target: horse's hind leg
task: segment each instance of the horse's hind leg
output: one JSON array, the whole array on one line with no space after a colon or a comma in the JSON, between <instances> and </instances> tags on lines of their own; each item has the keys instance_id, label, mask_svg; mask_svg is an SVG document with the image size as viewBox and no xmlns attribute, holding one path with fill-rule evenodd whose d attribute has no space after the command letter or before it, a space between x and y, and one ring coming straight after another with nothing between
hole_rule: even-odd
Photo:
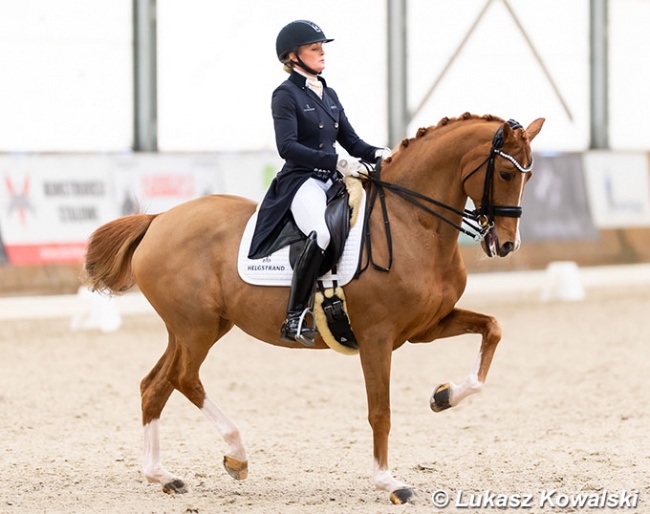
<instances>
[{"instance_id":1,"label":"horse's hind leg","mask_svg":"<svg viewBox=\"0 0 650 514\"><path fill-rule=\"evenodd\" d=\"M141 391L142 414L144 433L144 456L143 471L147 481L159 483L163 486L163 491L170 493L183 493L187 491L183 480L167 471L162 465L160 459L160 446L159 429L161 413L174 388L168 378L170 371L176 364L177 357L175 336L170 332L167 349L154 367L142 381L140 385Z\"/></svg>"},{"instance_id":2,"label":"horse's hind leg","mask_svg":"<svg viewBox=\"0 0 650 514\"><path fill-rule=\"evenodd\" d=\"M161 483L163 491L169 493L183 493L187 490L184 481L178 477L166 471L160 462L159 425L160 415L165 404L174 388L178 389L214 423L230 447L224 458L224 465L229 474L237 479L245 479L247 472L247 458L238 429L213 401L207 397L199 378L199 369L214 341L226 333L232 326L230 322L222 321L218 335L200 337L196 335L184 341L194 341L194 344L185 343L170 332L168 348L157 364L142 382L141 386L145 447L145 457L144 472L148 481ZM197 343L202 340L204 344Z\"/></svg>"},{"instance_id":3,"label":"horse's hind leg","mask_svg":"<svg viewBox=\"0 0 650 514\"><path fill-rule=\"evenodd\" d=\"M220 323L217 337L198 333L192 334L187 340L187 344L179 345L181 352L180 365L174 378L174 386L203 412L206 417L212 421L228 445L228 449L224 456L223 465L230 476L240 481L247 477L248 469L248 460L239 429L218 406L215 402L208 397L199 378L199 369L213 343L232 328L233 323L222 319Z\"/></svg>"},{"instance_id":4,"label":"horse's hind leg","mask_svg":"<svg viewBox=\"0 0 650 514\"><path fill-rule=\"evenodd\" d=\"M449 337L470 333L480 333L482 337L481 347L475 365L460 386L452 382L438 386L432 395L430 402L431 409L436 412L455 406L468 396L480 392L484 384L497 346L501 339L501 327L495 318L487 315L455 308L449 315L440 321L434 339Z\"/></svg>"}]
</instances>

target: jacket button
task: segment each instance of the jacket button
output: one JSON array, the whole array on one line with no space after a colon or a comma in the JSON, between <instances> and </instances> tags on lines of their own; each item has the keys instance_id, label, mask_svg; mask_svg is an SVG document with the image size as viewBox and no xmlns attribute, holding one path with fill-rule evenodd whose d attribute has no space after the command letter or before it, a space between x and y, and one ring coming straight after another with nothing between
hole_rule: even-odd
<instances>
[{"instance_id":1,"label":"jacket button","mask_svg":"<svg viewBox=\"0 0 650 514\"><path fill-rule=\"evenodd\" d=\"M334 123L334 128L338 128L337 129L339 128L339 123L337 122Z\"/></svg>"},{"instance_id":2,"label":"jacket button","mask_svg":"<svg viewBox=\"0 0 650 514\"><path fill-rule=\"evenodd\" d=\"M318 126L321 130L322 129L324 128L324 123L322 122L320 122Z\"/></svg>"},{"instance_id":3,"label":"jacket button","mask_svg":"<svg viewBox=\"0 0 650 514\"><path fill-rule=\"evenodd\" d=\"M321 142L319 145L319 149L320 147L322 149L324 146L323 142L322 144Z\"/></svg>"}]
</instances>

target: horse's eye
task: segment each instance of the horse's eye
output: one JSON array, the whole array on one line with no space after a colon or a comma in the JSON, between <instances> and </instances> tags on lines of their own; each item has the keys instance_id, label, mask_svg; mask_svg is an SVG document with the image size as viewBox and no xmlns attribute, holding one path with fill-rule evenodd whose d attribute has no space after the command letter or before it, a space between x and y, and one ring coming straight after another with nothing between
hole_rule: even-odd
<instances>
[{"instance_id":1,"label":"horse's eye","mask_svg":"<svg viewBox=\"0 0 650 514\"><path fill-rule=\"evenodd\" d=\"M513 173L502 171L500 173L500 177L507 182L511 181L513 177Z\"/></svg>"}]
</instances>

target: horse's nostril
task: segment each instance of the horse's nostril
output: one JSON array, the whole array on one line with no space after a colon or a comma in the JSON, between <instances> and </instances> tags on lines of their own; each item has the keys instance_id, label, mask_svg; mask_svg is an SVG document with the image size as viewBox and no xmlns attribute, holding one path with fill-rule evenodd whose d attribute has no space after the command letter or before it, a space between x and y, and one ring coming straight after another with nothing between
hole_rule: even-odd
<instances>
[{"instance_id":1,"label":"horse's nostril","mask_svg":"<svg viewBox=\"0 0 650 514\"><path fill-rule=\"evenodd\" d=\"M514 243L510 242L505 242L499 249L499 255L500 257L504 257L508 255L510 253L514 251L515 247Z\"/></svg>"}]
</instances>

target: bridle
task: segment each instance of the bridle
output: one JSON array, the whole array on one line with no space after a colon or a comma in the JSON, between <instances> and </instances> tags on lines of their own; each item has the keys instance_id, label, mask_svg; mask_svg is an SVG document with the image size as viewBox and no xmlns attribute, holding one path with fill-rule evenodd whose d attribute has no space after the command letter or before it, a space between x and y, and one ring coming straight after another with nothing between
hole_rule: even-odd
<instances>
[{"instance_id":1,"label":"bridle","mask_svg":"<svg viewBox=\"0 0 650 514\"><path fill-rule=\"evenodd\" d=\"M487 161L487 166L481 203L479 208L472 211L470 211L471 219L480 223L480 227L476 234L480 240L484 238L486 234L494 224L494 220L496 216L520 218L522 214L522 206L499 206L495 205L493 197L494 193L494 164L496 156L500 156L510 161L516 168L520 172L525 174L532 172L534 161L531 155L531 163L526 167L522 166L513 156L502 151L503 142L503 127L501 124L493 137L492 144L488 157L463 179L462 185L481 168ZM512 129L523 128L517 121L510 118L507 122Z\"/></svg>"},{"instance_id":2,"label":"bridle","mask_svg":"<svg viewBox=\"0 0 650 514\"><path fill-rule=\"evenodd\" d=\"M494 225L495 216L520 218L522 214L522 206L500 206L494 204L494 178L495 158L499 156L511 162L520 173L531 173L533 166L533 158L528 166L521 165L515 157L502 151L503 141L503 128L502 124L494 134L489 156L462 180L462 185L487 164L481 204L477 209L471 210L465 209L461 211L427 196L399 185L381 180L381 163L374 167L368 165L368 173L361 175L369 182L363 242L367 249L367 261L364 266L360 266L357 276L371 264L376 270L389 271L392 265L392 239L389 220L385 200L385 188L424 211L443 221L478 242L484 239ZM369 221L377 199L380 200L388 249L388 266L379 266L373 261ZM425 204L436 206L459 216L462 218L460 226ZM511 119L506 121L512 129L523 128L517 121Z\"/></svg>"}]
</instances>

